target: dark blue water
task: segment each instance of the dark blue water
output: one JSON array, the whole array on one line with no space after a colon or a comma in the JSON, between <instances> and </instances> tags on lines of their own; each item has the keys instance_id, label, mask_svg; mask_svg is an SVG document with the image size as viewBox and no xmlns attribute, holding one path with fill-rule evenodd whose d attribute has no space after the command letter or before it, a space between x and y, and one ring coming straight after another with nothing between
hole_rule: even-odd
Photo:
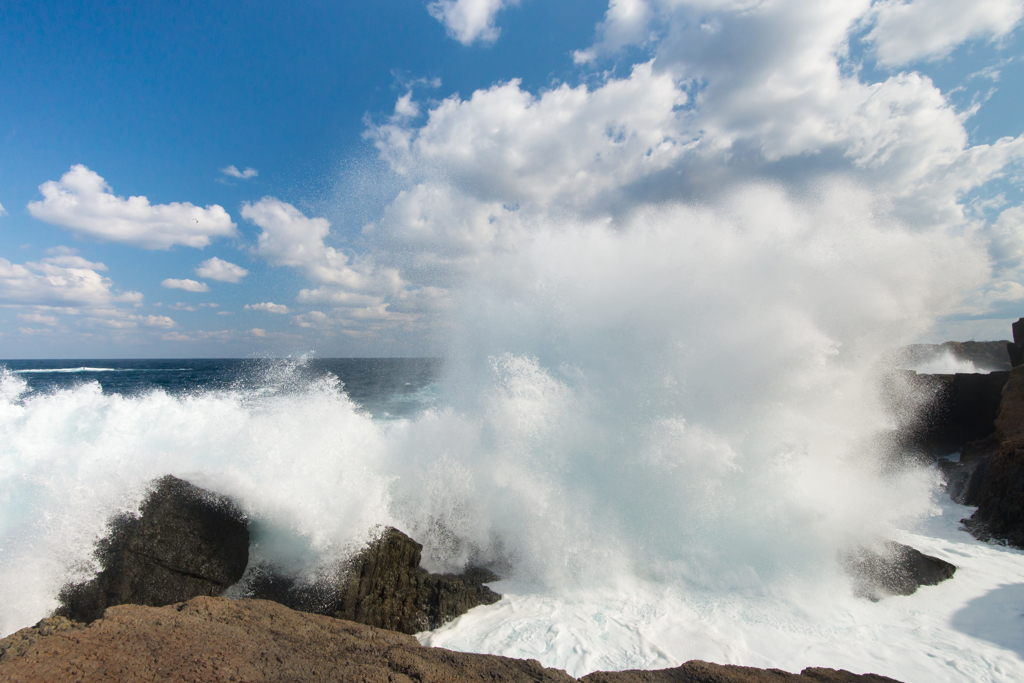
<instances>
[{"instance_id":1,"label":"dark blue water","mask_svg":"<svg viewBox=\"0 0 1024 683\"><path fill-rule=\"evenodd\" d=\"M30 360L2 360L0 364L28 382L29 390L25 397L70 388L86 382L98 382L104 393L134 396L157 390L174 395L210 391L250 390L287 391L296 389L327 374L337 377L343 384L345 392L376 419L394 419L411 416L432 404L435 397L435 384L443 367L443 360L434 358L375 358L371 359L305 359L301 360L257 359L98 360L94 359Z\"/></svg>"}]
</instances>

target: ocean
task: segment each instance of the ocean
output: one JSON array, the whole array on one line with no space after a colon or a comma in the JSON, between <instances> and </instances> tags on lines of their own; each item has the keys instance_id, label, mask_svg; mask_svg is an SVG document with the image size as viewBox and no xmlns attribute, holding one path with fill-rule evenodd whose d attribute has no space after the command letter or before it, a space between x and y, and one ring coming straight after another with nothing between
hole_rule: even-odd
<instances>
[{"instance_id":1,"label":"ocean","mask_svg":"<svg viewBox=\"0 0 1024 683\"><path fill-rule=\"evenodd\" d=\"M137 509L151 480L168 473L235 498L253 521L253 555L313 581L322 568L356 550L382 524L394 525L424 543L424 566L433 571L457 571L472 562L495 567L502 600L417 637L426 645L534 659L577 676L596 670L668 667L693 659L791 670L820 666L883 674L904 681L1024 681L1024 552L972 539L958 524L973 511L948 500L935 469L880 456L871 434L889 424L870 398L871 374L859 363L789 365L782 374L752 374L744 358L728 355L738 374L720 372L727 365L657 365L658 356L596 356L565 364L541 355L505 353L482 358L424 359L41 360L0 362L0 631L5 635L48 615L64 582L87 578L96 568L90 551L113 514ZM845 548L887 537L958 565L954 579L907 596L873 602L855 597L836 557Z\"/></svg>"}]
</instances>

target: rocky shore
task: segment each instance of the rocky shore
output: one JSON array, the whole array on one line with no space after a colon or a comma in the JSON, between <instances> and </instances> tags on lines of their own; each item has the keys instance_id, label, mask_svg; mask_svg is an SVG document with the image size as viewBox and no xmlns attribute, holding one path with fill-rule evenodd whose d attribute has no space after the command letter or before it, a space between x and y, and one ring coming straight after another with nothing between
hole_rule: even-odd
<instances>
[{"instance_id":1,"label":"rocky shore","mask_svg":"<svg viewBox=\"0 0 1024 683\"><path fill-rule=\"evenodd\" d=\"M338 681L508 681L575 681L563 671L543 668L538 662L421 647L411 634L436 628L477 606L495 603L502 597L485 585L500 578L482 566L458 574L432 574L420 567L422 546L397 529L382 528L377 538L314 585L306 584L272 566L250 566L248 521L240 508L227 498L169 475L155 482L138 515L111 519L107 536L96 547L100 573L87 583L65 586L55 615L0 641L0 681ZM910 371L894 374L884 389L895 415L905 417L888 442L893 451L940 464L953 499L979 508L964 526L979 538L1024 546L1024 319L1020 319L1006 355L1015 362L1012 370L970 375L919 375ZM908 594L953 577L957 567L904 545L882 539L873 547L851 548L839 559L853 579L854 593L872 600ZM692 661L679 667L657 671L597 672L579 679L588 683L632 683L804 681L893 681L879 675L806 668L801 674ZM220 598L229 588L235 599Z\"/></svg>"},{"instance_id":2,"label":"rocky shore","mask_svg":"<svg viewBox=\"0 0 1024 683\"><path fill-rule=\"evenodd\" d=\"M160 608L131 605L110 607L103 617L86 626L57 616L0 641L0 679L11 683L64 682L164 681L193 683L270 682L450 683L476 681L491 683L574 683L574 679L561 670L545 668L535 661L457 652L421 646L412 636L330 617L296 611L270 601L202 597ZM691 661L680 667L658 671L596 672L579 680L588 683L893 683L893 679L871 674L863 675L829 669L806 669L800 674Z\"/></svg>"}]
</instances>

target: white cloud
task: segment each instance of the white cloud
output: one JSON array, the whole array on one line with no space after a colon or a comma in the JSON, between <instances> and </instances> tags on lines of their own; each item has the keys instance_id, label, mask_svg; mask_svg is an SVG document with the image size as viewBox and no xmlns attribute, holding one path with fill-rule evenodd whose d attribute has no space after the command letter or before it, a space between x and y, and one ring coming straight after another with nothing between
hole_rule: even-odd
<instances>
[{"instance_id":1,"label":"white cloud","mask_svg":"<svg viewBox=\"0 0 1024 683\"><path fill-rule=\"evenodd\" d=\"M170 289L177 289L196 293L209 291L209 285L190 279L169 279L162 280L161 286Z\"/></svg>"},{"instance_id":2,"label":"white cloud","mask_svg":"<svg viewBox=\"0 0 1024 683\"><path fill-rule=\"evenodd\" d=\"M598 27L599 42L590 49L576 51L573 56L576 63L580 64L593 61L599 53L615 52L629 44L644 44L647 40L647 30L651 15L650 8L644 0L610 0L605 20Z\"/></svg>"},{"instance_id":3,"label":"white cloud","mask_svg":"<svg viewBox=\"0 0 1024 683\"><path fill-rule=\"evenodd\" d=\"M0 216L4 216L9 214L8 213L0 203Z\"/></svg>"},{"instance_id":4,"label":"white cloud","mask_svg":"<svg viewBox=\"0 0 1024 683\"><path fill-rule=\"evenodd\" d=\"M407 190L390 210L394 216L417 195L447 195L460 202L481 202L499 220L494 207L593 214L626 210L641 199L705 198L745 180L771 177L786 183L812 184L825 173L847 174L895 199L911 221L954 223L964 219L959 197L1001 173L1006 164L1024 157L1024 138L1006 138L990 145L969 146L963 113L957 111L930 79L917 73L899 73L879 82L867 82L844 61L851 37L869 15L870 2L837 0L768 3L743 0L653 0L649 2L612 2L601 31L621 36L616 43L595 43L595 56L620 44L650 42L650 27L661 27L652 47L657 59L635 66L628 78L607 77L595 87L562 85L534 96L515 80L473 93L469 100L454 96L431 108L423 125L394 120L372 129L371 136L396 171L424 187L447 185L442 189ZM404 232L425 234L429 213L403 217Z\"/></svg>"},{"instance_id":5,"label":"white cloud","mask_svg":"<svg viewBox=\"0 0 1024 683\"><path fill-rule=\"evenodd\" d=\"M436 0L428 5L428 12L446 27L448 35L464 45L469 45L478 40L485 42L494 42L501 32L494 24L495 15L505 7L518 4L518 0Z\"/></svg>"},{"instance_id":6,"label":"white cloud","mask_svg":"<svg viewBox=\"0 0 1024 683\"><path fill-rule=\"evenodd\" d=\"M418 103L412 101L412 92L410 91L397 99L395 107L395 115L399 117L415 117L419 115L420 111Z\"/></svg>"},{"instance_id":7,"label":"white cloud","mask_svg":"<svg viewBox=\"0 0 1024 683\"><path fill-rule=\"evenodd\" d=\"M26 322L51 326L55 326L59 324L58 320L55 316L51 316L38 313L24 313L17 316Z\"/></svg>"},{"instance_id":8,"label":"white cloud","mask_svg":"<svg viewBox=\"0 0 1024 683\"><path fill-rule=\"evenodd\" d=\"M195 271L199 277L230 283L238 283L248 274L248 270L230 262L214 257L199 264Z\"/></svg>"},{"instance_id":9,"label":"white cloud","mask_svg":"<svg viewBox=\"0 0 1024 683\"><path fill-rule=\"evenodd\" d=\"M241 179L248 179L258 176L258 170L251 168L247 168L243 171L240 171L235 165L230 165L219 170L225 175Z\"/></svg>"},{"instance_id":10,"label":"white cloud","mask_svg":"<svg viewBox=\"0 0 1024 683\"><path fill-rule=\"evenodd\" d=\"M315 290L302 290L298 301L327 300L349 297L374 300L379 304L381 297L401 291L404 285L396 270L375 268L371 259L367 257L350 261L348 256L323 242L330 232L330 222L324 218L308 218L294 206L271 197L265 197L256 203L243 205L241 216L262 228L254 253L274 265L298 268L311 280L321 285Z\"/></svg>"},{"instance_id":11,"label":"white cloud","mask_svg":"<svg viewBox=\"0 0 1024 683\"><path fill-rule=\"evenodd\" d=\"M200 248L207 246L213 237L230 237L236 234L236 227L225 210L217 204L202 209L187 202L151 205L145 196L121 197L114 195L103 178L83 165L75 165L57 181L49 181L38 187L45 199L28 203L29 214L38 219L70 230L81 236L104 241L122 242L149 249L166 249L178 245Z\"/></svg>"},{"instance_id":12,"label":"white cloud","mask_svg":"<svg viewBox=\"0 0 1024 683\"><path fill-rule=\"evenodd\" d=\"M329 323L329 317L324 313L320 311L312 311L295 317L295 324L300 327L309 328L319 328L326 327Z\"/></svg>"},{"instance_id":13,"label":"white cloud","mask_svg":"<svg viewBox=\"0 0 1024 683\"><path fill-rule=\"evenodd\" d=\"M166 329L175 327L177 323L167 316L158 316L150 315L140 319L145 326L155 328Z\"/></svg>"},{"instance_id":14,"label":"white cloud","mask_svg":"<svg viewBox=\"0 0 1024 683\"><path fill-rule=\"evenodd\" d=\"M1024 15L1024 0L889 0L874 4L872 11L875 24L865 40L872 43L880 63L889 66L901 66L920 59L933 59L945 56L957 46L970 39L998 39L1010 34Z\"/></svg>"},{"instance_id":15,"label":"white cloud","mask_svg":"<svg viewBox=\"0 0 1024 683\"><path fill-rule=\"evenodd\" d=\"M396 116L367 132L397 175L407 182L380 218L364 228L377 267L399 268L403 289L377 301L356 302L367 290L303 289L298 301L386 312L451 310L452 291L462 281L504 271L514 280L521 265L515 256L552 225L619 225L631 215L665 203L702 203L713 206L736 188L768 182L795 196L818 197L833 182L852 183L870 193L889 218L931 235L946 230L973 233L976 227L965 211L965 196L1024 160L1024 137L1006 137L990 144L972 145L964 124L976 109L960 111L928 76L910 70L878 79L849 59L851 40L869 30L878 59L896 59L886 36L897 24L897 3L860 0L612 0L592 45L575 56L581 64L621 54L624 47L643 47L651 57L623 76L621 67L597 74L580 86L560 85L531 94L516 79L421 108L407 93L396 105ZM934 56L972 37L993 38L1010 31L1022 1L992 1L963 23L951 2L899 3L916 12L932 9L937 43L910 34L904 47L919 56ZM992 249L1017 253L1015 228L1000 226L1009 241ZM998 16L1009 24L996 31ZM425 114L425 120L398 113Z\"/></svg>"},{"instance_id":16,"label":"white cloud","mask_svg":"<svg viewBox=\"0 0 1024 683\"><path fill-rule=\"evenodd\" d=\"M272 302L264 302L245 306L245 310L261 311L276 314L287 314L292 311L285 305L276 304Z\"/></svg>"},{"instance_id":17,"label":"white cloud","mask_svg":"<svg viewBox=\"0 0 1024 683\"><path fill-rule=\"evenodd\" d=\"M0 301L11 304L82 304L101 305L116 301L139 302L143 296L136 291L117 295L112 291L113 281L99 274L98 270L106 270L105 265L91 263L79 257L64 255L21 264L14 264L0 257Z\"/></svg>"}]
</instances>

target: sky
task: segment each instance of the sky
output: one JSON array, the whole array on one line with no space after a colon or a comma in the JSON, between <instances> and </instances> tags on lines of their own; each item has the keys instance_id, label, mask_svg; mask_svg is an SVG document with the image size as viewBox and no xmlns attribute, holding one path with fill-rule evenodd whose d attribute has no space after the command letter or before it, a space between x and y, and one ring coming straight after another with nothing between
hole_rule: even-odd
<instances>
[{"instance_id":1,"label":"sky","mask_svg":"<svg viewBox=\"0 0 1024 683\"><path fill-rule=\"evenodd\" d=\"M920 341L1007 338L1010 322L1024 315L1024 69L1020 31L1024 0L559 0L457 0L146 2L8 0L0 11L0 358L228 357L314 353L323 357L444 355L466 283L494 271L544 224L626 225L653 206L724 206L740 187L768 187L808 207L837 183L854 187L894 229L964 244L954 289L919 296L932 321L917 334Z\"/></svg>"}]
</instances>

